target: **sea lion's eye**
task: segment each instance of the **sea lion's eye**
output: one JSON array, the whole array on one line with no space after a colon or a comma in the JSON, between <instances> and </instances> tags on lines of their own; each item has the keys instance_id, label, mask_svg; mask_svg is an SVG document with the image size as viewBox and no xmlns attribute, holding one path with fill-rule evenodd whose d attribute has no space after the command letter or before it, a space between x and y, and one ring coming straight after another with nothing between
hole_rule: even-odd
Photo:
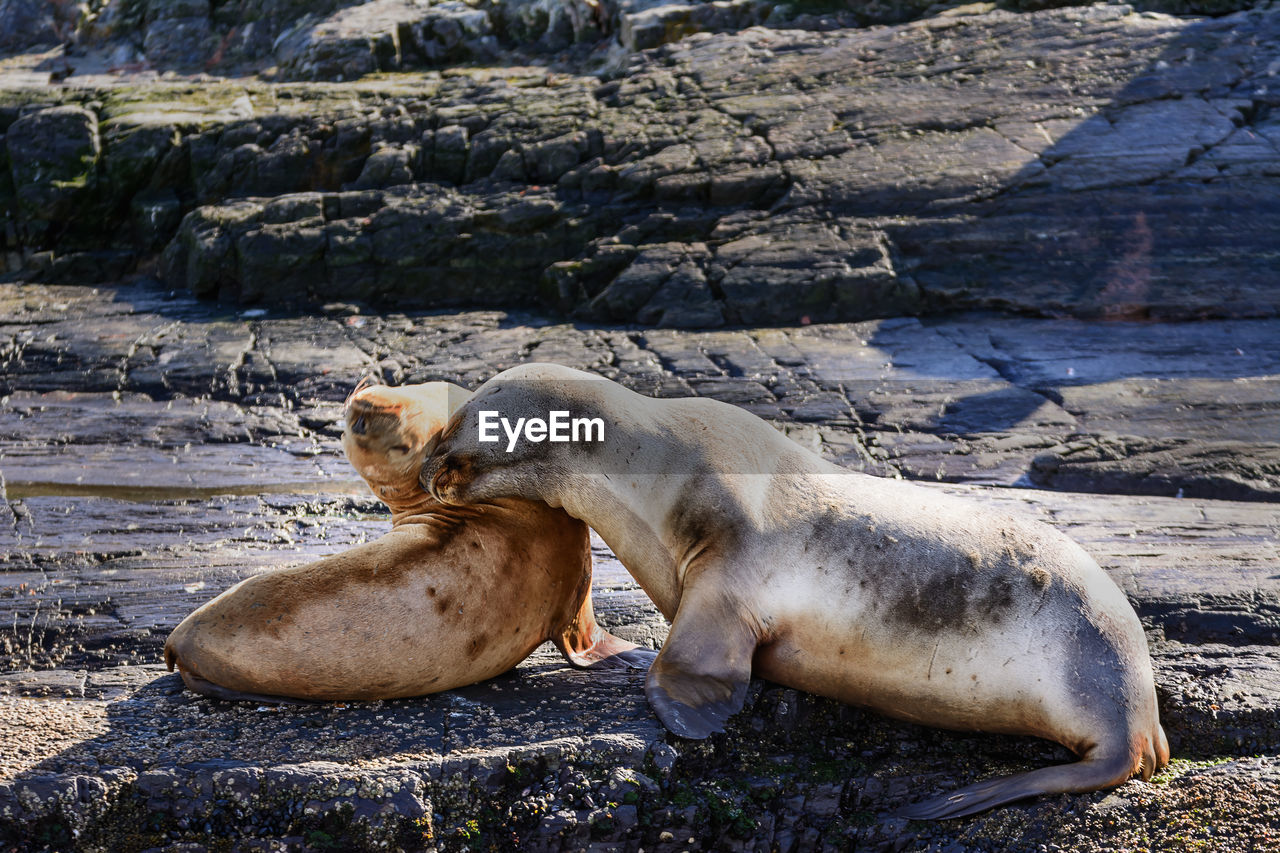
<instances>
[{"instance_id":1,"label":"sea lion's eye","mask_svg":"<svg viewBox=\"0 0 1280 853\"><path fill-rule=\"evenodd\" d=\"M404 454L408 454L410 451L410 447L406 444L399 444L392 447L390 451Z\"/></svg>"}]
</instances>

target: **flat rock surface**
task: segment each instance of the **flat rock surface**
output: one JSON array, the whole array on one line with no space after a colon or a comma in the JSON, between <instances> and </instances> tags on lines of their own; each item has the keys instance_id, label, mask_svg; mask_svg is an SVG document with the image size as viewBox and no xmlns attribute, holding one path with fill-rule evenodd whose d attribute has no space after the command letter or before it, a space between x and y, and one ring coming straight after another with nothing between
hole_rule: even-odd
<instances>
[{"instance_id":1,"label":"flat rock surface","mask_svg":"<svg viewBox=\"0 0 1280 853\"><path fill-rule=\"evenodd\" d=\"M356 305L332 305L325 314L229 310L144 282L95 288L0 284L0 572L0 809L4 841L21 849L199 849L229 838L248 846L440 849L628 850L837 848L966 850L1269 849L1280 836L1272 805L1280 794L1280 516L1276 460L1280 323L1263 319L1170 325L973 315L695 332L575 325L520 312L362 313ZM388 519L342 459L338 441L341 400L364 374L399 383L444 378L472 387L507 365L548 359L603 373L649 395L707 395L749 407L798 440L855 469L918 480L1057 525L1082 544L1126 592L1147 627L1175 763L1151 783L1133 781L1111 792L1048 798L964 821L916 825L886 815L893 807L963 782L1068 759L1063 749L1037 740L929 731L758 681L728 733L699 744L667 736L644 703L642 674L573 671L548 645L498 680L421 699L367 704L268 706L196 699L160 663L164 636L188 611L243 577L344 549L382 534ZM599 620L621 635L657 648L667 626L605 546L596 541L594 591Z\"/></svg>"}]
</instances>

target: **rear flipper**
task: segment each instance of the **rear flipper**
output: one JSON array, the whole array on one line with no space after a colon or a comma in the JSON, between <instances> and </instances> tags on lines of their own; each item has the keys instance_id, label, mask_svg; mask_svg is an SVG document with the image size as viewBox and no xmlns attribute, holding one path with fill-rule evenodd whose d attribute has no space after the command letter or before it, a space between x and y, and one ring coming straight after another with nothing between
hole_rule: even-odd
<instances>
[{"instance_id":1,"label":"rear flipper","mask_svg":"<svg viewBox=\"0 0 1280 853\"><path fill-rule=\"evenodd\" d=\"M1149 779L1150 772L1145 757L1142 766L1127 750L1098 757L1096 747L1084 760L1071 764L1055 766L971 784L942 796L903 807L893 812L892 816L920 820L932 820L964 817L1019 800L1046 794L1087 792L1120 785L1139 769Z\"/></svg>"}]
</instances>

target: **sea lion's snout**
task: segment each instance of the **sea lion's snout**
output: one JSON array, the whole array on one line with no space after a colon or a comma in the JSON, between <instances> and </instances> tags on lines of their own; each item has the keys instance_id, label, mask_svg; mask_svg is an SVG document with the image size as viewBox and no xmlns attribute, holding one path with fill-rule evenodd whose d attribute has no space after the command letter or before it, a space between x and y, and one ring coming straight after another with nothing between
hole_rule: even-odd
<instances>
[{"instance_id":1,"label":"sea lion's snout","mask_svg":"<svg viewBox=\"0 0 1280 853\"><path fill-rule=\"evenodd\" d=\"M469 459L453 454L446 453L427 456L418 478L420 486L437 501L447 504L465 503L462 493L471 480L471 465Z\"/></svg>"},{"instance_id":2,"label":"sea lion's snout","mask_svg":"<svg viewBox=\"0 0 1280 853\"><path fill-rule=\"evenodd\" d=\"M429 452L419 473L419 486L438 501L442 500L438 492L438 482L440 475L445 471L446 459Z\"/></svg>"},{"instance_id":3,"label":"sea lion's snout","mask_svg":"<svg viewBox=\"0 0 1280 853\"><path fill-rule=\"evenodd\" d=\"M384 499L408 485L405 480L412 481L412 470L416 463L411 458L420 447L421 424L417 421L417 410L411 400L401 399L403 392L399 394L385 386L371 386L351 396L346 403L343 442L348 458L357 470Z\"/></svg>"},{"instance_id":4,"label":"sea lion's snout","mask_svg":"<svg viewBox=\"0 0 1280 853\"><path fill-rule=\"evenodd\" d=\"M388 473L381 467L389 463L397 469L393 477L399 481L408 462L405 457L415 457L412 466L417 467L416 457L430 455L435 445L433 441L445 427L454 410L464 402L469 394L462 389L445 382L432 382L417 385L393 386L363 384L348 397L344 405L344 444L352 461L363 476L384 479Z\"/></svg>"}]
</instances>

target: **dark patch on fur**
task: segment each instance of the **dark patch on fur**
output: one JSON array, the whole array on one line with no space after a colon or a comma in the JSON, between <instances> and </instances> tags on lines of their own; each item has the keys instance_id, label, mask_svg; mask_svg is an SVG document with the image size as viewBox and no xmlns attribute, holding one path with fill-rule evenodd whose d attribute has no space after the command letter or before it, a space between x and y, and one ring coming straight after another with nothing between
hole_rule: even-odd
<instances>
[{"instance_id":1,"label":"dark patch on fur","mask_svg":"<svg viewBox=\"0 0 1280 853\"><path fill-rule=\"evenodd\" d=\"M693 477L674 502L666 520L668 529L672 531L676 553L696 553L724 557L734 552L738 546L741 538L742 520L731 495L727 494L724 486L714 474L703 472Z\"/></svg>"},{"instance_id":2,"label":"dark patch on fur","mask_svg":"<svg viewBox=\"0 0 1280 853\"><path fill-rule=\"evenodd\" d=\"M974 601L977 612L993 624L999 623L1015 602L1014 592L1015 584L1012 578L1005 576L998 576L991 579L984 595Z\"/></svg>"},{"instance_id":3,"label":"dark patch on fur","mask_svg":"<svg viewBox=\"0 0 1280 853\"><path fill-rule=\"evenodd\" d=\"M1021 602L1042 596L1051 579L1047 572L1023 571L1018 559L1007 556L994 559L984 558L972 551L957 551L921 542L898 542L887 539L876 543L877 549L890 562L877 571L864 573L863 586L868 579L875 585L869 594L884 601L888 618L924 632L974 630L1003 623L1019 608Z\"/></svg>"},{"instance_id":4,"label":"dark patch on fur","mask_svg":"<svg viewBox=\"0 0 1280 853\"><path fill-rule=\"evenodd\" d=\"M823 554L835 555L848 552L851 545L850 516L839 508L829 505L818 518L812 522L810 536L805 545L805 551L808 552L811 548ZM849 566L855 565L855 560L851 557L845 556Z\"/></svg>"},{"instance_id":5,"label":"dark patch on fur","mask_svg":"<svg viewBox=\"0 0 1280 853\"><path fill-rule=\"evenodd\" d=\"M488 644L488 638L484 635L478 635L472 639L468 645L467 651L469 659L474 659L480 656Z\"/></svg>"},{"instance_id":6,"label":"dark patch on fur","mask_svg":"<svg viewBox=\"0 0 1280 853\"><path fill-rule=\"evenodd\" d=\"M959 629L969 622L970 600L968 585L970 579L968 573L954 567L949 570L938 567L929 573L919 573L913 578L903 578L904 586L898 597L889 603L889 616L897 621L929 631L944 629Z\"/></svg>"},{"instance_id":7,"label":"dark patch on fur","mask_svg":"<svg viewBox=\"0 0 1280 853\"><path fill-rule=\"evenodd\" d=\"M1096 625L1084 618L1078 618L1069 642L1071 656L1077 661L1076 665L1065 667L1065 674L1075 695L1091 697L1088 704L1091 711L1098 715L1098 719L1116 723L1127 718L1130 712L1126 707L1126 699L1141 703L1139 697L1130 697L1130 671L1133 663L1126 658L1127 651L1117 647L1116 642ZM1137 651L1146 653L1145 647Z\"/></svg>"}]
</instances>

